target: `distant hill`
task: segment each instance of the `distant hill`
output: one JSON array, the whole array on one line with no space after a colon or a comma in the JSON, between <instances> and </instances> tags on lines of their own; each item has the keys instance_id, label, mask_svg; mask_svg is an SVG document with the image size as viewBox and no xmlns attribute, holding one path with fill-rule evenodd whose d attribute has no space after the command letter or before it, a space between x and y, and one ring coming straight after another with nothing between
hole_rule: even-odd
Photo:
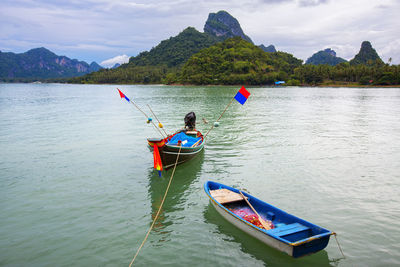
<instances>
[{"instance_id":1,"label":"distant hill","mask_svg":"<svg viewBox=\"0 0 400 267\"><path fill-rule=\"evenodd\" d=\"M265 60L269 60L271 64L264 63L264 72L271 72L267 75L263 75L258 67L253 67L258 71L251 71L248 75L260 75L256 80L247 82L254 84L262 84L261 77L265 81L272 81L280 75L279 79L285 80L288 76L283 74L285 71L291 73L294 67L301 65L301 61L289 54L276 51L274 46L262 47L272 53L265 53L261 48L254 46L250 38L245 35L240 27L238 21L225 11L220 11L217 13L210 13L204 27L205 32L201 33L192 27L188 27L176 36L170 38L162 41L155 47L148 51L142 52L138 56L130 58L129 63L120 66L114 69L105 69L76 78L70 79L68 82L79 83L167 83L178 82L182 68L189 59L193 59L193 55L202 51L211 51L207 48L215 49L215 45L233 36L250 45L247 49L251 50L256 49L249 60L255 60L255 54L263 56L270 54ZM220 82L225 84L234 83L233 79ZM242 63L248 59L243 58L235 66ZM259 63L251 62L250 65Z\"/></svg>"},{"instance_id":2,"label":"distant hill","mask_svg":"<svg viewBox=\"0 0 400 267\"><path fill-rule=\"evenodd\" d=\"M270 45L267 47L266 47L262 44L258 46L264 51L267 52L277 52L277 51L274 46L275 45Z\"/></svg>"},{"instance_id":3,"label":"distant hill","mask_svg":"<svg viewBox=\"0 0 400 267\"><path fill-rule=\"evenodd\" d=\"M192 27L188 27L176 36L163 41L155 47L149 51L143 52L135 57L131 57L128 65L145 66L157 66L164 65L170 67L176 67L181 65L188 60L190 56L204 48L211 46L220 40L208 34L202 33Z\"/></svg>"},{"instance_id":4,"label":"distant hill","mask_svg":"<svg viewBox=\"0 0 400 267\"><path fill-rule=\"evenodd\" d=\"M314 54L309 58L307 60L305 64L309 64L316 65L325 64L333 66L343 62L348 62L344 59L336 56L336 52L330 48L326 48L328 49L322 50Z\"/></svg>"},{"instance_id":5,"label":"distant hill","mask_svg":"<svg viewBox=\"0 0 400 267\"><path fill-rule=\"evenodd\" d=\"M238 21L226 11L220 11L216 13L210 13L204 27L204 32L224 40L232 37L239 36L245 40L253 44L252 40L246 35L244 33Z\"/></svg>"},{"instance_id":6,"label":"distant hill","mask_svg":"<svg viewBox=\"0 0 400 267\"><path fill-rule=\"evenodd\" d=\"M244 40L240 37L235 37L226 40L223 42L202 50L198 53L193 55L184 66L179 75L175 77L171 76L167 77L169 83L199 84L250 84L254 85L263 84L271 84L277 80L286 80L296 67L301 66L302 61L287 53L280 52L270 53L265 52L260 48Z\"/></svg>"},{"instance_id":7,"label":"distant hill","mask_svg":"<svg viewBox=\"0 0 400 267\"><path fill-rule=\"evenodd\" d=\"M119 63L115 63L111 68L111 69L115 69L121 66L121 64Z\"/></svg>"},{"instance_id":8,"label":"distant hill","mask_svg":"<svg viewBox=\"0 0 400 267\"><path fill-rule=\"evenodd\" d=\"M17 54L10 52L4 53L0 51L0 79L6 80L21 79L38 79L59 78L79 76L101 69L101 67L96 62L92 62L90 65L83 61L79 61L75 59L71 59L65 56L59 56L45 48L38 48L32 49L24 53Z\"/></svg>"},{"instance_id":9,"label":"distant hill","mask_svg":"<svg viewBox=\"0 0 400 267\"><path fill-rule=\"evenodd\" d=\"M194 27L188 27L176 36L162 41L155 47L149 51L141 52L138 56L130 58L129 63L123 64L117 68L105 69L85 75L85 76L73 78L68 82L77 83L161 83L168 73L173 72L181 68L186 61L194 54L198 52L202 49L210 46L221 40L208 34L199 32Z\"/></svg>"},{"instance_id":10,"label":"distant hill","mask_svg":"<svg viewBox=\"0 0 400 267\"><path fill-rule=\"evenodd\" d=\"M367 65L384 64L383 62L377 53L375 49L374 49L369 41L363 41L359 53L351 60L350 61L350 65L357 65L362 64Z\"/></svg>"},{"instance_id":11,"label":"distant hill","mask_svg":"<svg viewBox=\"0 0 400 267\"><path fill-rule=\"evenodd\" d=\"M104 68L98 64L99 63L93 62L89 65L89 73L101 70L102 69Z\"/></svg>"}]
</instances>

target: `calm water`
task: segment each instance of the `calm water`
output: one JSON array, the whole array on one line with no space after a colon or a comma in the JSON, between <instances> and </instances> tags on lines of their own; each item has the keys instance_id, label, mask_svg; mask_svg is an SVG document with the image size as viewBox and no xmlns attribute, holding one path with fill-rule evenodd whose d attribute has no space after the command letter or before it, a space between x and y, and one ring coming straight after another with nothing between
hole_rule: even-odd
<instances>
[{"instance_id":1,"label":"calm water","mask_svg":"<svg viewBox=\"0 0 400 267\"><path fill-rule=\"evenodd\" d=\"M203 154L192 161L178 167L160 218L135 262L137 266L154 266L164 264L184 266L400 266L400 89L300 88L248 88L252 95L244 106L234 102L222 118L220 127L211 132ZM172 171L165 173L161 179L152 169L153 158L146 145L146 137L158 137L157 132L145 122L146 118L130 104L120 99L114 85L0 84L0 266L125 266L129 264L145 235L158 208ZM343 260L334 238L325 250L311 256L294 259L267 246L237 229L221 217L210 204L202 186L208 180L213 180L242 189L286 211L336 232L340 243L347 258ZM197 87L129 86L118 87L148 112L146 104L150 104L169 133L182 126L184 114L195 110L199 122L203 117L212 122L216 119L239 88L233 87ZM199 124L197 128L205 132L211 125Z\"/></svg>"}]
</instances>

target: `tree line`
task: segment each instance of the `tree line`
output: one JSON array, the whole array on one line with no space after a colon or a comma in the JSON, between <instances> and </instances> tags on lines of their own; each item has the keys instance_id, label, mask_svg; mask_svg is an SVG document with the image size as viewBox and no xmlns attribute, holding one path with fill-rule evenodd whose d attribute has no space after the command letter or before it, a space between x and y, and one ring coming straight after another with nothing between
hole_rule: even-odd
<instances>
[{"instance_id":1,"label":"tree line","mask_svg":"<svg viewBox=\"0 0 400 267\"><path fill-rule=\"evenodd\" d=\"M92 83L101 84L105 83L138 84L183 84L206 85L210 84L221 85L234 85L238 84L251 85L272 85L277 81L285 81L287 85L297 86L322 85L400 85L400 65L392 65L383 63L381 59L369 60L362 64L355 64L351 62L343 62L334 66L328 65L322 65L302 64L302 60L296 58L291 54L283 52L265 52L260 48L238 37L231 38L202 49L200 48L209 45L211 41L207 36L201 35L194 30L189 28L176 37L171 38L149 52L143 53L136 57L131 59L130 63L124 64L116 69L105 69L83 76L65 80L74 83ZM182 45L192 47L197 42L195 52L179 54L183 51ZM177 54L181 55L178 62L172 60Z\"/></svg>"}]
</instances>

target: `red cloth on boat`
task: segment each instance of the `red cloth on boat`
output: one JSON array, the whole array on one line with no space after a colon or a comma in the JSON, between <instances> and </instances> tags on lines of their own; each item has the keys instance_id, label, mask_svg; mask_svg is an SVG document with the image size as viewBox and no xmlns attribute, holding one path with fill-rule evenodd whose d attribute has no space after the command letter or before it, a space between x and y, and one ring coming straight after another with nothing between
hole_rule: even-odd
<instances>
[{"instance_id":1,"label":"red cloth on boat","mask_svg":"<svg viewBox=\"0 0 400 267\"><path fill-rule=\"evenodd\" d=\"M237 215L248 222L260 228L264 228L258 218L258 217L250 208L246 207L243 207L239 208L229 208L229 210L233 213ZM274 227L272 221L266 220L266 219L262 217L263 220L268 223L272 230Z\"/></svg>"}]
</instances>

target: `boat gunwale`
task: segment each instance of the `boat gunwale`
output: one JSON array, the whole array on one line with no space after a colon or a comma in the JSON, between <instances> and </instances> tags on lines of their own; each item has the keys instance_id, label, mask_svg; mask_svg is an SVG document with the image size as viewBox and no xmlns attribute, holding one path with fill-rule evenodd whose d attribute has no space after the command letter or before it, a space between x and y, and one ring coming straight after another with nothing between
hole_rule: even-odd
<instances>
[{"instance_id":1,"label":"boat gunwale","mask_svg":"<svg viewBox=\"0 0 400 267\"><path fill-rule=\"evenodd\" d=\"M256 226L248 222L242 218L232 212L212 197L209 191L208 183L212 181L208 181L204 184L204 188L209 198L226 212L236 219L257 230L277 240L293 247L298 246L329 235L333 235L333 232L312 223L305 221L307 223L319 228L327 231L327 232L316 235L294 242L290 242L287 240L275 235L268 232L270 230L263 229ZM247 197L255 199L269 206L294 217L299 220L304 221L304 220L300 218L286 212L265 202L260 200L253 196L245 192L241 191ZM221 186L227 189L238 193L239 191L238 189L230 187L226 185L215 182L211 182Z\"/></svg>"},{"instance_id":2,"label":"boat gunwale","mask_svg":"<svg viewBox=\"0 0 400 267\"><path fill-rule=\"evenodd\" d=\"M181 148L181 150L187 150L199 148L204 146L204 142L202 141L201 143L193 147L187 147L175 145L169 145L168 143L164 143L166 144L162 147L174 148L172 149L177 149Z\"/></svg>"},{"instance_id":3,"label":"boat gunwale","mask_svg":"<svg viewBox=\"0 0 400 267\"><path fill-rule=\"evenodd\" d=\"M165 149L166 147L172 149L178 149L180 148L182 150L192 150L203 147L205 143L204 137L199 130L198 132L200 133L201 141L200 143L193 147L189 147L181 146L176 145L168 144L169 141L168 140L177 134L183 132L183 130L179 130L181 131L178 131L173 134L166 136L168 137L158 139L156 138L147 138L148 143L153 143L164 142L162 146L158 146L161 148ZM153 146L149 144L150 148L151 147Z\"/></svg>"}]
</instances>

